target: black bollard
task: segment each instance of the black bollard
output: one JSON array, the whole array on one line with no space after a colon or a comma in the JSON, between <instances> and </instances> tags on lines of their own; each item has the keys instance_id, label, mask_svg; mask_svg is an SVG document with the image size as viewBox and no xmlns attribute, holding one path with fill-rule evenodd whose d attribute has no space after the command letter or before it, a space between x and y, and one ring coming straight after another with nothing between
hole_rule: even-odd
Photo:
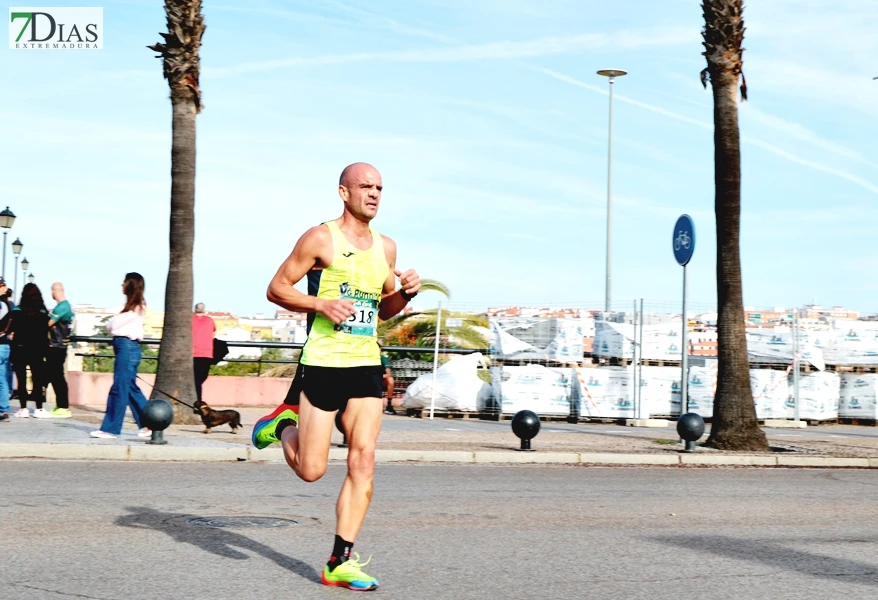
<instances>
[{"instance_id":1,"label":"black bollard","mask_svg":"<svg viewBox=\"0 0 878 600\"><path fill-rule=\"evenodd\" d=\"M174 414L173 408L170 403L162 399L152 399L147 402L143 410L142 421L145 426L152 430L151 438L146 442L147 444L162 445L167 444L163 437L163 431L172 423Z\"/></svg>"},{"instance_id":2,"label":"black bollard","mask_svg":"<svg viewBox=\"0 0 878 600\"><path fill-rule=\"evenodd\" d=\"M520 451L532 451L530 440L536 436L540 429L540 419L535 413L529 410L521 410L514 416L511 424L513 433L521 439L521 444Z\"/></svg>"},{"instance_id":3,"label":"black bollard","mask_svg":"<svg viewBox=\"0 0 878 600\"><path fill-rule=\"evenodd\" d=\"M696 442L704 433L705 429L705 424L703 419L699 414L690 412L683 415L677 420L677 431L681 439L685 440L685 447L684 452L693 452L697 449Z\"/></svg>"},{"instance_id":4,"label":"black bollard","mask_svg":"<svg viewBox=\"0 0 878 600\"><path fill-rule=\"evenodd\" d=\"M343 411L339 410L336 415L335 420L335 425L339 432L343 434L343 439L342 443L337 446L343 448L347 448L348 446L346 435L345 431L342 424L342 417Z\"/></svg>"}]
</instances>

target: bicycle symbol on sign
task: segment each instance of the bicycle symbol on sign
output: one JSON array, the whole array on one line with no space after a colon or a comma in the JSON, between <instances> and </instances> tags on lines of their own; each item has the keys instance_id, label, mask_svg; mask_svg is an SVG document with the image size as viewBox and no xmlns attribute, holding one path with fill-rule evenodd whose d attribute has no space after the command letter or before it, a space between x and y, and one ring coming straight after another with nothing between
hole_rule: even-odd
<instances>
[{"instance_id":1,"label":"bicycle symbol on sign","mask_svg":"<svg viewBox=\"0 0 878 600\"><path fill-rule=\"evenodd\" d=\"M684 230L680 230L678 235L674 241L674 248L676 252L682 248L689 249L691 245L691 239L688 233Z\"/></svg>"}]
</instances>

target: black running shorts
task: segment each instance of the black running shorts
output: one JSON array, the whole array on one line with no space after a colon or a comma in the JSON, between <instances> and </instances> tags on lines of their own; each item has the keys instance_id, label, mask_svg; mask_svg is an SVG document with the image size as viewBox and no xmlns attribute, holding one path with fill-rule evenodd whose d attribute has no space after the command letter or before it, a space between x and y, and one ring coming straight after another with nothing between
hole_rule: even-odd
<instances>
[{"instance_id":1,"label":"black running shorts","mask_svg":"<svg viewBox=\"0 0 878 600\"><path fill-rule=\"evenodd\" d=\"M329 412L340 410L344 410L350 398L382 398L383 386L384 366L374 366L348 367L344 368L312 366L299 364L295 377L284 403L298 406L300 393L304 392L310 403L321 410Z\"/></svg>"}]
</instances>

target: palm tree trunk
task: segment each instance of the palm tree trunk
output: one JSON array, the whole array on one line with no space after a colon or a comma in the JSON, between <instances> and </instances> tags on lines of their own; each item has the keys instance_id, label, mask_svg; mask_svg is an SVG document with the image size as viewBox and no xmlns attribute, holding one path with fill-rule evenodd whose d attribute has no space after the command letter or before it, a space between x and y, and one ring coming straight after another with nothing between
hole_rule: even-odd
<instances>
[{"instance_id":1,"label":"palm tree trunk","mask_svg":"<svg viewBox=\"0 0 878 600\"><path fill-rule=\"evenodd\" d=\"M196 157L196 106L190 97L183 97L172 90L171 96L173 113L172 134L172 167L170 233L170 262L166 286L164 323L156 381L153 397L164 398L169 395L192 406L196 399L192 354L191 308L193 301L193 253L195 229L194 224ZM172 401L175 406L175 423L199 423L198 419L189 408Z\"/></svg>"},{"instance_id":2,"label":"palm tree trunk","mask_svg":"<svg viewBox=\"0 0 878 600\"><path fill-rule=\"evenodd\" d=\"M196 400L192 351L191 311L193 300L193 264L196 155L196 116L203 107L199 85L201 40L205 30L201 0L165 0L168 33L159 33L165 41L148 47L163 60L163 74L169 85L172 108L172 179L170 225L170 262L166 288L165 316L156 381L153 397L172 396L191 406ZM176 402L174 423L198 423L197 419L190 408Z\"/></svg>"},{"instance_id":3,"label":"palm tree trunk","mask_svg":"<svg viewBox=\"0 0 878 600\"><path fill-rule=\"evenodd\" d=\"M712 78L714 100L715 146L715 207L717 246L717 282L719 361L717 387L711 432L707 445L715 448L741 450L769 450L766 439L758 424L750 383L743 303L742 280L739 246L740 240L741 182L737 95L737 77L729 74Z\"/></svg>"}]
</instances>

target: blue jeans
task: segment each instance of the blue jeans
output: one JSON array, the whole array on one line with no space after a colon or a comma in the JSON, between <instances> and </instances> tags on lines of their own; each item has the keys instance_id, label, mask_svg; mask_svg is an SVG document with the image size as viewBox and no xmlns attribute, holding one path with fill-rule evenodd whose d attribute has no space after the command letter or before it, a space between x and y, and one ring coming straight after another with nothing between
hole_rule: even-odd
<instances>
[{"instance_id":1,"label":"blue jeans","mask_svg":"<svg viewBox=\"0 0 878 600\"><path fill-rule=\"evenodd\" d=\"M12 369L10 359L11 347L7 344L0 344L0 414L9 412L10 408L11 383Z\"/></svg>"},{"instance_id":2,"label":"blue jeans","mask_svg":"<svg viewBox=\"0 0 878 600\"><path fill-rule=\"evenodd\" d=\"M139 343L128 338L118 336L113 338L113 347L115 355L113 383L108 397L107 408L100 430L117 436L121 433L126 407L130 405L131 410L138 428L142 428L141 415L147 401L136 383L137 368L141 361L141 349Z\"/></svg>"}]
</instances>

